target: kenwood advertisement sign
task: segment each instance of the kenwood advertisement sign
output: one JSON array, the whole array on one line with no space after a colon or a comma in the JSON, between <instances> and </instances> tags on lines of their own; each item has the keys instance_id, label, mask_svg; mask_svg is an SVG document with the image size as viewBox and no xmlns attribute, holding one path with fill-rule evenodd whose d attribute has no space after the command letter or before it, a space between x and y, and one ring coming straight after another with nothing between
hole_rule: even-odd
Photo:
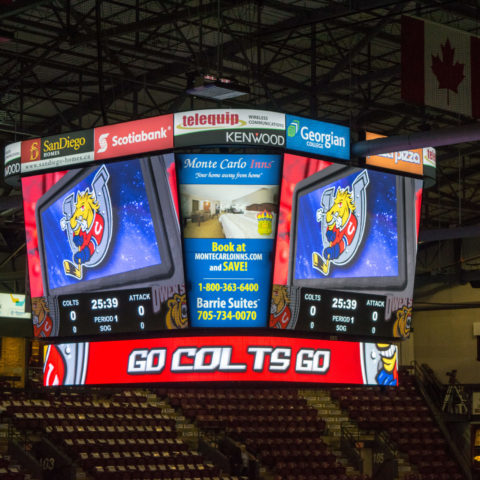
<instances>
[{"instance_id":1,"label":"kenwood advertisement sign","mask_svg":"<svg viewBox=\"0 0 480 480\"><path fill-rule=\"evenodd\" d=\"M241 109L235 110L214 109L176 113L174 117L174 141L175 147L181 147L203 145L245 145L277 147L285 147L285 114L265 111Z\"/></svg>"},{"instance_id":2,"label":"kenwood advertisement sign","mask_svg":"<svg viewBox=\"0 0 480 480\"><path fill-rule=\"evenodd\" d=\"M44 386L161 383L196 382L284 382L358 384L372 385L385 384L384 375L390 375L396 382L397 374L397 347L393 345L384 345L369 343L334 341L303 338L256 335L237 336L171 336L164 338L58 344L45 346Z\"/></svg>"},{"instance_id":3,"label":"kenwood advertisement sign","mask_svg":"<svg viewBox=\"0 0 480 480\"><path fill-rule=\"evenodd\" d=\"M20 182L21 160L21 142L16 142L5 147L5 153L4 176L5 182L12 186L18 186Z\"/></svg>"},{"instance_id":4,"label":"kenwood advertisement sign","mask_svg":"<svg viewBox=\"0 0 480 480\"><path fill-rule=\"evenodd\" d=\"M133 155L146 152L165 150L173 148L173 114L161 116L118 124L95 128L95 160L100 160L123 156Z\"/></svg>"},{"instance_id":5,"label":"kenwood advertisement sign","mask_svg":"<svg viewBox=\"0 0 480 480\"><path fill-rule=\"evenodd\" d=\"M350 131L348 127L290 115L286 115L286 149L302 152L306 152L331 158L346 160L350 160Z\"/></svg>"}]
</instances>

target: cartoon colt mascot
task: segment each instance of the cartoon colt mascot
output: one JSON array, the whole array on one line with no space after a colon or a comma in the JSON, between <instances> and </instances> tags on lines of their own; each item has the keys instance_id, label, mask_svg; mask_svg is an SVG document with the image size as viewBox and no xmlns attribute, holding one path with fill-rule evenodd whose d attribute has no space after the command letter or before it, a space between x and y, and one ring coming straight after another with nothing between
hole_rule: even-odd
<instances>
[{"instance_id":1,"label":"cartoon colt mascot","mask_svg":"<svg viewBox=\"0 0 480 480\"><path fill-rule=\"evenodd\" d=\"M104 220L101 214L98 212L99 206L91 192L87 189L83 192L78 192L75 206L75 210L69 221L73 234L72 240L74 245L78 247L78 251L73 255L73 263L67 260L63 262L65 274L81 279L82 277L82 264L86 264L90 259L98 246L101 243L104 232ZM67 229L67 220L64 216L61 220L61 227L63 231Z\"/></svg>"},{"instance_id":2,"label":"cartoon colt mascot","mask_svg":"<svg viewBox=\"0 0 480 480\"><path fill-rule=\"evenodd\" d=\"M397 351L394 345L377 343L376 347L380 356L381 364L379 361L379 370L376 379L379 385L395 386L398 385L398 375L397 371L395 367L397 362Z\"/></svg>"},{"instance_id":3,"label":"cartoon colt mascot","mask_svg":"<svg viewBox=\"0 0 480 480\"><path fill-rule=\"evenodd\" d=\"M316 213L316 218L317 222L321 222L324 218L327 226L326 233L326 238L329 243L323 250L323 255L313 251L312 258L313 267L325 275L328 275L330 267L330 261L338 258L344 251L347 246L351 244L357 231L358 222L354 213L355 207L353 202L352 195L348 187L344 189L338 187L333 205L325 214L323 209L318 209Z\"/></svg>"},{"instance_id":4,"label":"cartoon colt mascot","mask_svg":"<svg viewBox=\"0 0 480 480\"><path fill-rule=\"evenodd\" d=\"M270 317L269 326L272 328L279 328L283 329L287 328L291 318L291 311L289 306L290 300L285 286L274 284L272 291L272 301L270 311Z\"/></svg>"}]
</instances>

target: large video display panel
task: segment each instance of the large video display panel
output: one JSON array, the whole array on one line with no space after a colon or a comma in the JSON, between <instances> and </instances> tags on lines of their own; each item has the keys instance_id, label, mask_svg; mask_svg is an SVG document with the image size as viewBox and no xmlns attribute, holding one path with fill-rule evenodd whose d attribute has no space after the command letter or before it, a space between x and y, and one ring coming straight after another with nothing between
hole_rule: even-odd
<instances>
[{"instance_id":1,"label":"large video display panel","mask_svg":"<svg viewBox=\"0 0 480 480\"><path fill-rule=\"evenodd\" d=\"M44 379L45 386L206 382L275 382L397 385L397 349L390 340L409 336L421 189L421 182L375 169L353 168L361 162L350 158L350 133L348 128L282 113L243 109L216 109L184 112L24 141L9 147L5 176L22 173L34 336L53 339L45 350ZM328 336L369 338L378 343L324 340ZM189 327L193 330L155 334L150 333ZM112 340L114 333L129 340ZM284 152L316 156L312 159Z\"/></svg>"},{"instance_id":2,"label":"large video display panel","mask_svg":"<svg viewBox=\"0 0 480 480\"><path fill-rule=\"evenodd\" d=\"M365 335L394 338L408 337L410 328L412 300L421 191L421 181L380 171L331 164L303 157L285 155L283 172L270 321L270 327L336 334Z\"/></svg>"},{"instance_id":3,"label":"large video display panel","mask_svg":"<svg viewBox=\"0 0 480 480\"><path fill-rule=\"evenodd\" d=\"M405 232L403 205L403 179L387 173L339 167L335 165L308 178L296 185L292 205L292 224L295 228L289 267L290 283L308 286L321 284L330 287L348 288L359 287L365 289L382 286L402 289L406 282Z\"/></svg>"},{"instance_id":4,"label":"large video display panel","mask_svg":"<svg viewBox=\"0 0 480 480\"><path fill-rule=\"evenodd\" d=\"M340 383L374 385L398 385L397 360L397 347L389 344L333 341L294 337L255 335L237 336L170 336L166 338L70 343L45 346L44 386L162 383L166 384L190 382L272 382L325 383Z\"/></svg>"},{"instance_id":5,"label":"large video display panel","mask_svg":"<svg viewBox=\"0 0 480 480\"><path fill-rule=\"evenodd\" d=\"M172 154L122 161L56 173L50 173L23 178L22 183L26 224L30 283L33 305L35 333L40 337L72 336L153 331L186 327L187 322L185 293L179 223L174 200L176 196L175 166Z\"/></svg>"},{"instance_id":6,"label":"large video display panel","mask_svg":"<svg viewBox=\"0 0 480 480\"><path fill-rule=\"evenodd\" d=\"M271 283L272 259L278 208L279 181L282 161L281 155L260 155L209 154L177 154L177 167L179 183L180 208L183 227L183 240L191 327L267 327Z\"/></svg>"},{"instance_id":7,"label":"large video display panel","mask_svg":"<svg viewBox=\"0 0 480 480\"><path fill-rule=\"evenodd\" d=\"M43 337L86 337L98 335L138 333L187 327L244 327L288 329L325 335L341 335L385 339L406 338L409 334L421 188L419 181L384 171L351 167L348 128L306 118L265 111L216 109L180 113L25 141L9 149L9 159L21 156L21 175L36 175L23 178L35 335ZM150 151L168 151L179 148L188 153L147 156ZM317 156L310 158L283 153L287 150ZM263 154L246 153L251 146L261 147ZM44 173L69 166L76 170ZM214 154L198 147L215 148Z\"/></svg>"}]
</instances>

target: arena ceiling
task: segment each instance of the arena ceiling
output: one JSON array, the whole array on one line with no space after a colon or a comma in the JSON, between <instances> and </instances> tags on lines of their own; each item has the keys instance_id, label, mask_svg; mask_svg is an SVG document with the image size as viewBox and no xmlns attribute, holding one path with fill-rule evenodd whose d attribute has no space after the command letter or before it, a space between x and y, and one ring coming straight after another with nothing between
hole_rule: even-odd
<instances>
[{"instance_id":1,"label":"arena ceiling","mask_svg":"<svg viewBox=\"0 0 480 480\"><path fill-rule=\"evenodd\" d=\"M400 19L403 14L414 15L478 35L480 24L480 3L476 0L447 1L327 0L198 0L4 1L0 2L0 147L15 141L184 110L218 107L267 109L312 117L351 126L354 140L364 129L388 135L434 130L472 123L471 118L428 107L415 106L403 102L400 95ZM430 241L422 245L417 275L430 282L457 283L476 279L480 252L478 245L480 200L480 152L475 142L437 148L437 184L425 191L422 210L421 230L430 233ZM0 290L23 292L25 245L20 192L0 182ZM251 92L247 95L220 102L195 98L185 93L188 83L199 79L204 73L233 79Z\"/></svg>"}]
</instances>

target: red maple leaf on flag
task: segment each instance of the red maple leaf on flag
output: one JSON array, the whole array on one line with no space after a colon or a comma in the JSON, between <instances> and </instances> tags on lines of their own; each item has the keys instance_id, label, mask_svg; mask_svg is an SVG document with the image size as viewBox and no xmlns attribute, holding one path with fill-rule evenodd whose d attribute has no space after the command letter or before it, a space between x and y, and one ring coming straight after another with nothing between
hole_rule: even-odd
<instances>
[{"instance_id":1,"label":"red maple leaf on flag","mask_svg":"<svg viewBox=\"0 0 480 480\"><path fill-rule=\"evenodd\" d=\"M441 44L442 55L443 59L436 55L432 55L432 63L431 67L433 72L437 78L439 82L438 88L443 89L447 89L447 104L449 104L449 91L451 90L457 94L459 85L465 77L464 73L464 64L459 63L458 61L454 64L454 59L455 49L451 46L448 36L445 44Z\"/></svg>"}]
</instances>

